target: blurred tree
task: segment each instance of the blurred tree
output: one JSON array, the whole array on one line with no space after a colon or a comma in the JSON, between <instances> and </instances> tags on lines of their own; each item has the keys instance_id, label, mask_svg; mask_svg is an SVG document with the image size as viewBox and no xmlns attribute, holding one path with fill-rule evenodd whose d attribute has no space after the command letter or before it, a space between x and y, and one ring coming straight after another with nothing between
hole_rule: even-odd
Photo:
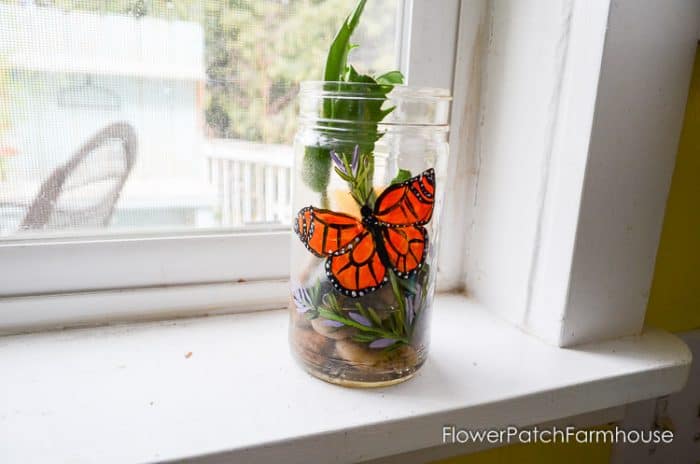
<instances>
[{"instance_id":1,"label":"blurred tree","mask_svg":"<svg viewBox=\"0 0 700 464\"><path fill-rule=\"evenodd\" d=\"M328 47L341 22L354 5L355 0L34 0L37 5L70 11L75 10L107 14L122 14L140 18L144 16L198 22L204 30L207 84L205 116L210 136L241 139L271 143L290 143L295 129L296 96L300 80L321 79ZM394 68L394 27L398 0L372 0L367 7L359 33L362 48L355 52L368 73ZM4 3L19 3L19 0L0 0Z\"/></svg>"}]
</instances>

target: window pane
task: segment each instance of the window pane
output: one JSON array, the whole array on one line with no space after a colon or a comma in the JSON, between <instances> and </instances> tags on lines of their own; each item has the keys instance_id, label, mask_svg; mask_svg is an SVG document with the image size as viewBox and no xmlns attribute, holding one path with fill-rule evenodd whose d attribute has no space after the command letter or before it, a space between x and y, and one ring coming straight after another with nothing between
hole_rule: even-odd
<instances>
[{"instance_id":1,"label":"window pane","mask_svg":"<svg viewBox=\"0 0 700 464\"><path fill-rule=\"evenodd\" d=\"M295 130L296 94L300 80L320 79L327 49L339 24L354 4L354 0L41 0L0 1L0 235L7 238L36 233L65 235L101 232L118 233L289 224L291 141ZM367 72L394 70L398 54L396 38L402 0L374 0L369 2L355 41L364 45L353 51L352 61Z\"/></svg>"}]
</instances>

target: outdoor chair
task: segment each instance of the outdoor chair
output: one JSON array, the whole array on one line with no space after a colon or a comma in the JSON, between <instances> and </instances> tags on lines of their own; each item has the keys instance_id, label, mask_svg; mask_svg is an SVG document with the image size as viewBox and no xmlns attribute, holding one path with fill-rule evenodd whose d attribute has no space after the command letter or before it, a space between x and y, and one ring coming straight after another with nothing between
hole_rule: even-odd
<instances>
[{"instance_id":1,"label":"outdoor chair","mask_svg":"<svg viewBox=\"0 0 700 464\"><path fill-rule=\"evenodd\" d=\"M118 122L105 127L84 144L66 163L56 168L44 182L28 210L19 228L26 230L50 230L106 227L109 223L125 182L134 164L137 150L137 136L132 126L124 122Z\"/></svg>"}]
</instances>

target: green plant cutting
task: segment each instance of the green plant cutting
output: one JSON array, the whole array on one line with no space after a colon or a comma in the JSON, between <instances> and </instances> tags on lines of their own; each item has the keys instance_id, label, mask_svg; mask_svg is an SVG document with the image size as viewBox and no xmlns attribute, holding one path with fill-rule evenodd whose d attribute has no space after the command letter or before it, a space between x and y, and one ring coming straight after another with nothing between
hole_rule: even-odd
<instances>
[{"instance_id":1,"label":"green plant cutting","mask_svg":"<svg viewBox=\"0 0 700 464\"><path fill-rule=\"evenodd\" d=\"M382 135L378 129L378 125L395 107L383 108L388 93L398 84L403 84L404 78L399 70L390 71L375 77L359 73L354 66L347 63L350 51L359 46L351 43L351 38L358 25L367 0L360 0L339 29L329 49L324 71L324 90L338 92L358 97L367 97L371 99L359 101L355 98L324 98L319 124L321 133L327 132L329 135L342 128L349 128L353 133L352 141L342 142L333 147L335 154L345 163L351 163L353 155L358 156L355 152L355 146L359 147L359 156L365 165L367 182L371 182L374 170L374 144ZM328 195L327 191L333 164L330 147L319 144L305 146L302 170L302 178L310 189L320 194L322 207L328 207ZM402 181L410 177L410 172L400 171L396 181ZM373 195L370 184L369 193Z\"/></svg>"}]
</instances>

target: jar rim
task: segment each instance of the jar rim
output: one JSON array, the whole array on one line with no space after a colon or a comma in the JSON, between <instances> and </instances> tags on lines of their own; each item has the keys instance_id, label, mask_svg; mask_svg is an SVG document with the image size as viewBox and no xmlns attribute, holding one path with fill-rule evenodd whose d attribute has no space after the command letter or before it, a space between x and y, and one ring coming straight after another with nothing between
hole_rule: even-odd
<instances>
[{"instance_id":1,"label":"jar rim","mask_svg":"<svg viewBox=\"0 0 700 464\"><path fill-rule=\"evenodd\" d=\"M360 89L374 89L389 86L393 87L390 93L390 98L399 98L404 97L414 99L430 99L448 101L452 100L449 90L444 88L411 86L402 84L381 84L358 82L330 81L313 81L309 80L300 82L300 94L314 93L322 96L337 97L341 96L354 98L373 99L371 92L364 91L360 93ZM341 89L328 89L327 86L336 86ZM387 98L383 95L375 97L378 99L383 99Z\"/></svg>"}]
</instances>

